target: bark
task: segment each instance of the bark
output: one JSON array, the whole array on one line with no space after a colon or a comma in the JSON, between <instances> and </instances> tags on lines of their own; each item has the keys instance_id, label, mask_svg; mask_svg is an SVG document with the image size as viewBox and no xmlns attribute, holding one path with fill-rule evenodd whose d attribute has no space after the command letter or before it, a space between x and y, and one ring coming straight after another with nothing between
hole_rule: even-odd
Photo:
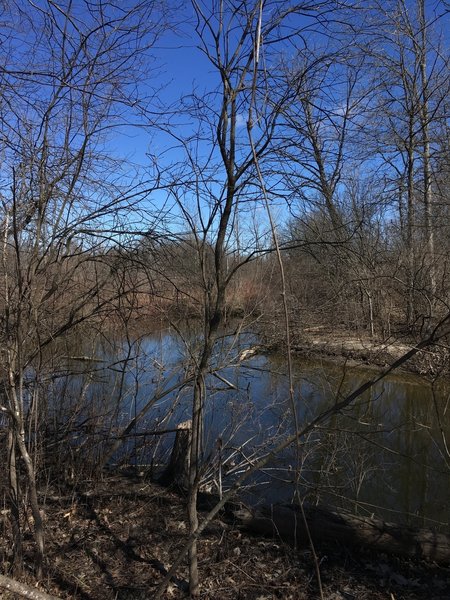
<instances>
[{"instance_id":1,"label":"bark","mask_svg":"<svg viewBox=\"0 0 450 600\"><path fill-rule=\"evenodd\" d=\"M189 471L190 443L192 431L192 421L188 420L178 425L174 444L171 455L170 461L168 466L161 477L160 482L164 485L174 485L183 489L187 489L189 481Z\"/></svg>"},{"instance_id":2,"label":"bark","mask_svg":"<svg viewBox=\"0 0 450 600\"><path fill-rule=\"evenodd\" d=\"M58 600L57 597L40 591L25 584L19 582L3 575L0 575L0 587L7 590L12 593L17 594L22 597L27 598L31 600Z\"/></svg>"},{"instance_id":3,"label":"bark","mask_svg":"<svg viewBox=\"0 0 450 600\"><path fill-rule=\"evenodd\" d=\"M23 405L23 380L21 377L17 390L14 384L14 374L10 369L9 378L11 383L10 388L10 394L12 401L12 421L10 433L11 439L9 467L11 470L9 474L10 482L10 491L13 497L13 512L14 510L14 494L17 500L19 488L18 481L16 459L16 449L25 467L26 489L28 494L30 506L34 522L34 537L37 549L36 564L36 573L39 578L42 573L42 567L44 556L44 527L39 505L37 490L35 467L32 459L28 451L24 428ZM14 493L14 486L16 490Z\"/></svg>"},{"instance_id":4,"label":"bark","mask_svg":"<svg viewBox=\"0 0 450 600\"><path fill-rule=\"evenodd\" d=\"M207 371L207 367L211 357L213 345L215 340L216 330L214 325L211 325L205 343L203 353L194 387L192 415L192 429L189 458L190 462L189 466L188 489L188 503L187 507L189 527L190 534L193 535L198 528L199 524L197 510L197 502L200 480L200 468L202 437L203 417L203 411L205 400L204 385L204 381ZM199 595L199 580L197 550L197 538L193 539L189 549L189 586L191 597L195 597ZM218 318L217 325L221 322Z\"/></svg>"},{"instance_id":5,"label":"bark","mask_svg":"<svg viewBox=\"0 0 450 600\"><path fill-rule=\"evenodd\" d=\"M414 238L415 226L414 173L414 141L413 137L414 123L414 117L409 114L409 130L407 160L407 241L406 239L408 265L407 276L408 289L407 302L407 312L406 319L408 325L412 325L415 318L415 309L414 305L415 291L415 261Z\"/></svg>"},{"instance_id":6,"label":"bark","mask_svg":"<svg viewBox=\"0 0 450 600\"><path fill-rule=\"evenodd\" d=\"M423 171L424 187L423 194L425 214L425 229L427 248L429 259L429 280L431 300L433 307L435 302L437 284L436 281L435 247L434 238L433 215L432 173L431 164L430 133L429 134L430 121L428 103L428 97L429 93L428 88L427 63L427 25L425 15L425 4L424 0L419 0L418 5L420 29L421 33L420 47L418 51L420 59L421 89L421 121L423 156Z\"/></svg>"},{"instance_id":7,"label":"bark","mask_svg":"<svg viewBox=\"0 0 450 600\"><path fill-rule=\"evenodd\" d=\"M37 576L41 578L42 572L42 568L45 550L44 545L44 530L43 521L39 505L34 464L27 449L23 432L19 432L16 436L18 447L26 468L29 497L31 510L34 521L34 536L37 548L36 567Z\"/></svg>"},{"instance_id":8,"label":"bark","mask_svg":"<svg viewBox=\"0 0 450 600\"><path fill-rule=\"evenodd\" d=\"M19 510L20 501L19 484L17 472L16 457L16 447L13 433L10 429L8 433L8 465L9 487L9 496L11 511L11 523L13 542L13 567L14 571L20 571L22 568L22 535L20 521L20 508Z\"/></svg>"},{"instance_id":9,"label":"bark","mask_svg":"<svg viewBox=\"0 0 450 600\"><path fill-rule=\"evenodd\" d=\"M416 529L386 522L376 518L366 518L343 512L336 512L320 507L304 507L307 524L314 541L336 541L345 545L362 546L387 553L432 561L443 564L450 564L450 535L439 533L426 529ZM293 544L306 544L308 540L304 521L299 508L275 505L261 509L254 513L248 510L241 510L236 513L238 523L250 531L267 536L274 536Z\"/></svg>"}]
</instances>

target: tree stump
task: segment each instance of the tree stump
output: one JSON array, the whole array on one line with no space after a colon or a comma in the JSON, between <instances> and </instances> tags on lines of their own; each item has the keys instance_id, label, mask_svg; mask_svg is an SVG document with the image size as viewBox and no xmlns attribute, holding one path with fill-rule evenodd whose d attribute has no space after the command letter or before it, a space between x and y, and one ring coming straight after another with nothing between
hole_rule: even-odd
<instances>
[{"instance_id":1,"label":"tree stump","mask_svg":"<svg viewBox=\"0 0 450 600\"><path fill-rule=\"evenodd\" d=\"M161 476L160 481L161 485L173 485L182 489L186 490L188 486L189 469L190 461L190 448L192 425L192 421L188 420L178 425L175 440L172 451L170 461L168 466Z\"/></svg>"}]
</instances>

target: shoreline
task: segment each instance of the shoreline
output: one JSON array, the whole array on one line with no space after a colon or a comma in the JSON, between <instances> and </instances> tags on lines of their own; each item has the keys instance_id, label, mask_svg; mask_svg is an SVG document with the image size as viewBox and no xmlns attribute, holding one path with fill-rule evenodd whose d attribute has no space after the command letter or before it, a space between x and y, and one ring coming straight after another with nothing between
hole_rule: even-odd
<instances>
[{"instance_id":1,"label":"shoreline","mask_svg":"<svg viewBox=\"0 0 450 600\"><path fill-rule=\"evenodd\" d=\"M322 330L318 327L304 330L301 334L294 332L292 336L291 348L293 356L311 359L324 359L334 363L351 367L378 370L386 368L416 346L411 340L387 340L383 341L369 338L363 335L350 335L346 332L340 331L335 332ZM448 348L442 347L436 347L423 350L395 371L399 373L408 373L432 379L441 376L448 378L450 374L450 352ZM285 341L278 336L264 341L268 352L286 354ZM261 333L263 338L268 337Z\"/></svg>"},{"instance_id":2,"label":"shoreline","mask_svg":"<svg viewBox=\"0 0 450 600\"><path fill-rule=\"evenodd\" d=\"M404 335L396 338L392 335L389 339L370 338L366 332L351 332L340 329L334 330L321 326L309 327L301 330L297 325L291 329L291 349L294 357L302 357L315 360L326 360L334 363L351 367L378 370L386 368L414 348L416 341ZM450 347L440 344L422 350L395 371L399 373L412 374L429 379L440 377L450 378ZM259 352L263 354L272 354L277 353L281 356L286 354L285 337L276 326L276 322L259 322L255 332L260 339ZM162 319L137 320L131 325L131 330L147 336L172 326L170 321Z\"/></svg>"},{"instance_id":3,"label":"shoreline","mask_svg":"<svg viewBox=\"0 0 450 600\"><path fill-rule=\"evenodd\" d=\"M86 480L77 486L62 483L45 491L45 513L48 520L46 573L37 589L54 594L62 600L146 599L151 597L185 544L188 530L185 497L144 477L117 473L103 476L96 480ZM198 549L201 563L201 595L204 600L234 600L239 597L254 600L261 598L284 598L288 600L314 600L318 598L315 564L307 539L292 546L281 539L277 532L266 537L250 530L223 510L207 527L200 538ZM355 547L332 537L328 540L317 540L316 549L325 597L382 600L388 596L406 600L420 600L424 598L447 598L450 587L450 570L448 566L418 558L389 555L364 544ZM163 597L169 600L181 600L186 597L188 586L188 565L183 561ZM34 587L36 582L30 574L25 573L19 580ZM24 547L26 559L31 560L33 549L28 538ZM205 518L209 506L199 506L200 518Z\"/></svg>"}]
</instances>

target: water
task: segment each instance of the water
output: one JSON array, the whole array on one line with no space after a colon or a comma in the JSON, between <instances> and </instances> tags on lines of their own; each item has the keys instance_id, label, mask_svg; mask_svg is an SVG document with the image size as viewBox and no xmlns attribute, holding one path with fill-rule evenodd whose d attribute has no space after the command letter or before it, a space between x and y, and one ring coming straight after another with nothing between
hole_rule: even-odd
<instances>
[{"instance_id":1,"label":"water","mask_svg":"<svg viewBox=\"0 0 450 600\"><path fill-rule=\"evenodd\" d=\"M309 501L347 508L364 515L377 515L389 520L415 525L436 526L448 531L450 496L450 461L444 441L450 439L449 384L443 381L433 386L422 378L410 375L391 375L360 398L341 414L333 415L326 424L301 439L298 447L290 448L269 463L265 470L252 478L244 494L252 501L290 501L296 489ZM167 329L149 337L95 346L98 362L87 365L78 376L70 380L71 397L79 401L78 422L92 423L106 438L119 432L147 406L146 414L131 431L113 460L130 460L140 464L167 461L174 437L173 429L190 415L192 392L189 381L195 359L196 339L191 331L180 335ZM243 363L239 359L241 352L256 342L255 337L248 334L240 337L226 336L218 342L212 365L212 372L205 382L207 393L204 434L205 477L213 487L221 468L225 486L260 455L272 449L283 437L294 432L293 406L290 402L284 361L278 356L257 356ZM375 372L365 369L345 369L329 362L294 360L295 405L300 430L322 412L373 376ZM153 435L161 429L170 433Z\"/></svg>"}]
</instances>

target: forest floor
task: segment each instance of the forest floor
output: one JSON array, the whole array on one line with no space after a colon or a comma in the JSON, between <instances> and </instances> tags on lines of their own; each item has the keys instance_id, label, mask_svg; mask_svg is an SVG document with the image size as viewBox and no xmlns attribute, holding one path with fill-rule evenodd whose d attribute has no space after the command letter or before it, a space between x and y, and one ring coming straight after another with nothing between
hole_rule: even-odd
<instances>
[{"instance_id":1,"label":"forest floor","mask_svg":"<svg viewBox=\"0 0 450 600\"><path fill-rule=\"evenodd\" d=\"M142 477L118 475L110 475L99 481L88 481L75 488L47 490L42 502L45 510L47 554L44 576L38 588L62 599L85 600L149 600L186 541L187 531L185 503L183 497ZM199 543L199 563L201 582L200 598L211 600L313 600L320 598L312 551L307 546L294 549L277 539L257 537L243 531L226 515L222 513L205 531ZM353 550L340 544L316 547L325 600L448 600L450 596L450 569L434 564L375 554L361 548ZM163 597L174 600L187 597L187 566L185 560ZM3 535L0 542L4 573L8 560L8 549ZM32 564L32 541L27 538L28 550L25 563ZM14 595L0 592L0 598L10 600ZM31 574L21 580L35 585Z\"/></svg>"}]
</instances>

